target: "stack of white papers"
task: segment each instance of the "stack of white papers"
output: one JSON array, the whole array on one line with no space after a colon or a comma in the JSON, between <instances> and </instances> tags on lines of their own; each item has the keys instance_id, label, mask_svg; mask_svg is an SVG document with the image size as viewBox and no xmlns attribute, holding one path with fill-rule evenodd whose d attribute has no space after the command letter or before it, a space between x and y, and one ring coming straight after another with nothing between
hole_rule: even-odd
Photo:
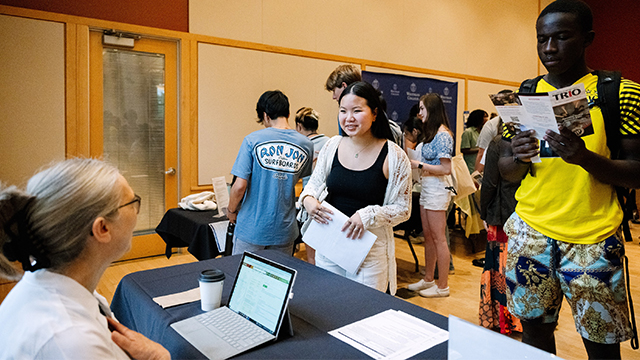
<instances>
[{"instance_id":1,"label":"stack of white papers","mask_svg":"<svg viewBox=\"0 0 640 360\"><path fill-rule=\"evenodd\" d=\"M398 310L388 310L329 332L329 334L345 342L375 359L407 359L447 340L449 336L448 332L422 320Z\"/></svg>"},{"instance_id":2,"label":"stack of white papers","mask_svg":"<svg viewBox=\"0 0 640 360\"><path fill-rule=\"evenodd\" d=\"M309 226L303 237L303 241L318 252L344 269L349 273L355 274L368 254L377 237L377 236L366 229L360 239L350 239L346 237L347 231L342 232L342 227L349 218L326 201L322 203L323 207L329 209L333 212L332 219L328 224L321 224L313 220Z\"/></svg>"},{"instance_id":3,"label":"stack of white papers","mask_svg":"<svg viewBox=\"0 0 640 360\"><path fill-rule=\"evenodd\" d=\"M226 245L227 229L230 221L226 220L224 221L220 221L209 224L214 236L219 253L225 252Z\"/></svg>"}]
</instances>

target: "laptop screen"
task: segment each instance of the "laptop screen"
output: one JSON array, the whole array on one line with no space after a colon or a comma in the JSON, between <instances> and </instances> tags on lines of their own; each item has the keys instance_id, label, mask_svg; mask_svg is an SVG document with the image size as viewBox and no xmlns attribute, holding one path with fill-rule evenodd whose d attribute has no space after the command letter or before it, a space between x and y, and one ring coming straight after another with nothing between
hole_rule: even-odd
<instances>
[{"instance_id":1,"label":"laptop screen","mask_svg":"<svg viewBox=\"0 0 640 360\"><path fill-rule=\"evenodd\" d=\"M235 312L253 322L272 334L277 336L278 325L286 308L295 277L296 271L292 269L245 251L240 265L230 297L228 307Z\"/></svg>"}]
</instances>

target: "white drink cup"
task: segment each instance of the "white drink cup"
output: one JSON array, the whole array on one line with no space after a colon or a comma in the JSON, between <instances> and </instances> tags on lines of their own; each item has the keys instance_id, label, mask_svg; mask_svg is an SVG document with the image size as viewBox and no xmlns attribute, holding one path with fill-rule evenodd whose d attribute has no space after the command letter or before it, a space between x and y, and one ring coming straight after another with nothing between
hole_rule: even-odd
<instances>
[{"instance_id":1,"label":"white drink cup","mask_svg":"<svg viewBox=\"0 0 640 360\"><path fill-rule=\"evenodd\" d=\"M220 307L222 291L225 277L224 273L220 270L216 269L211 269L202 271L199 278L199 285L201 297L201 309L204 311L210 311L216 308Z\"/></svg>"}]
</instances>

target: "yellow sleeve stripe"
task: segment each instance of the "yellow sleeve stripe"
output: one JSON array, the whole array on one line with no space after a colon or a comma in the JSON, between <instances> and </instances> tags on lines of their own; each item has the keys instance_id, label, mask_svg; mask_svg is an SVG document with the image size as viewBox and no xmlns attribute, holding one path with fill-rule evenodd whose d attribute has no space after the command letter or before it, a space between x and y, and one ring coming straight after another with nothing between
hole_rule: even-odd
<instances>
[{"instance_id":1,"label":"yellow sleeve stripe","mask_svg":"<svg viewBox=\"0 0 640 360\"><path fill-rule=\"evenodd\" d=\"M510 141L515 135L515 133L512 133L506 125L507 124L503 122L502 125L502 138L505 140Z\"/></svg>"},{"instance_id":2,"label":"yellow sleeve stripe","mask_svg":"<svg viewBox=\"0 0 640 360\"><path fill-rule=\"evenodd\" d=\"M621 118L620 131L622 135L632 136L635 135L640 135L640 85L628 79L621 79L620 100Z\"/></svg>"}]
</instances>

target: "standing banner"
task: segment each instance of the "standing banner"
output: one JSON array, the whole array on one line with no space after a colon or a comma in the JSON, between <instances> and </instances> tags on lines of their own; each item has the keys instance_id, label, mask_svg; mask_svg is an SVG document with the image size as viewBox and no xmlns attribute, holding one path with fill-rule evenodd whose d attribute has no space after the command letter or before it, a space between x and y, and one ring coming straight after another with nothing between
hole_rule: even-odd
<instances>
[{"instance_id":1,"label":"standing banner","mask_svg":"<svg viewBox=\"0 0 640 360\"><path fill-rule=\"evenodd\" d=\"M389 118L396 122L401 126L408 118L411 107L419 102L421 96L428 93L436 93L440 95L443 101L450 123L451 129L454 134L455 139L457 115L458 83L445 81L429 78L416 77L394 74L363 71L362 76L363 80L372 84L375 88L381 92L387 104L387 114Z\"/></svg>"}]
</instances>

